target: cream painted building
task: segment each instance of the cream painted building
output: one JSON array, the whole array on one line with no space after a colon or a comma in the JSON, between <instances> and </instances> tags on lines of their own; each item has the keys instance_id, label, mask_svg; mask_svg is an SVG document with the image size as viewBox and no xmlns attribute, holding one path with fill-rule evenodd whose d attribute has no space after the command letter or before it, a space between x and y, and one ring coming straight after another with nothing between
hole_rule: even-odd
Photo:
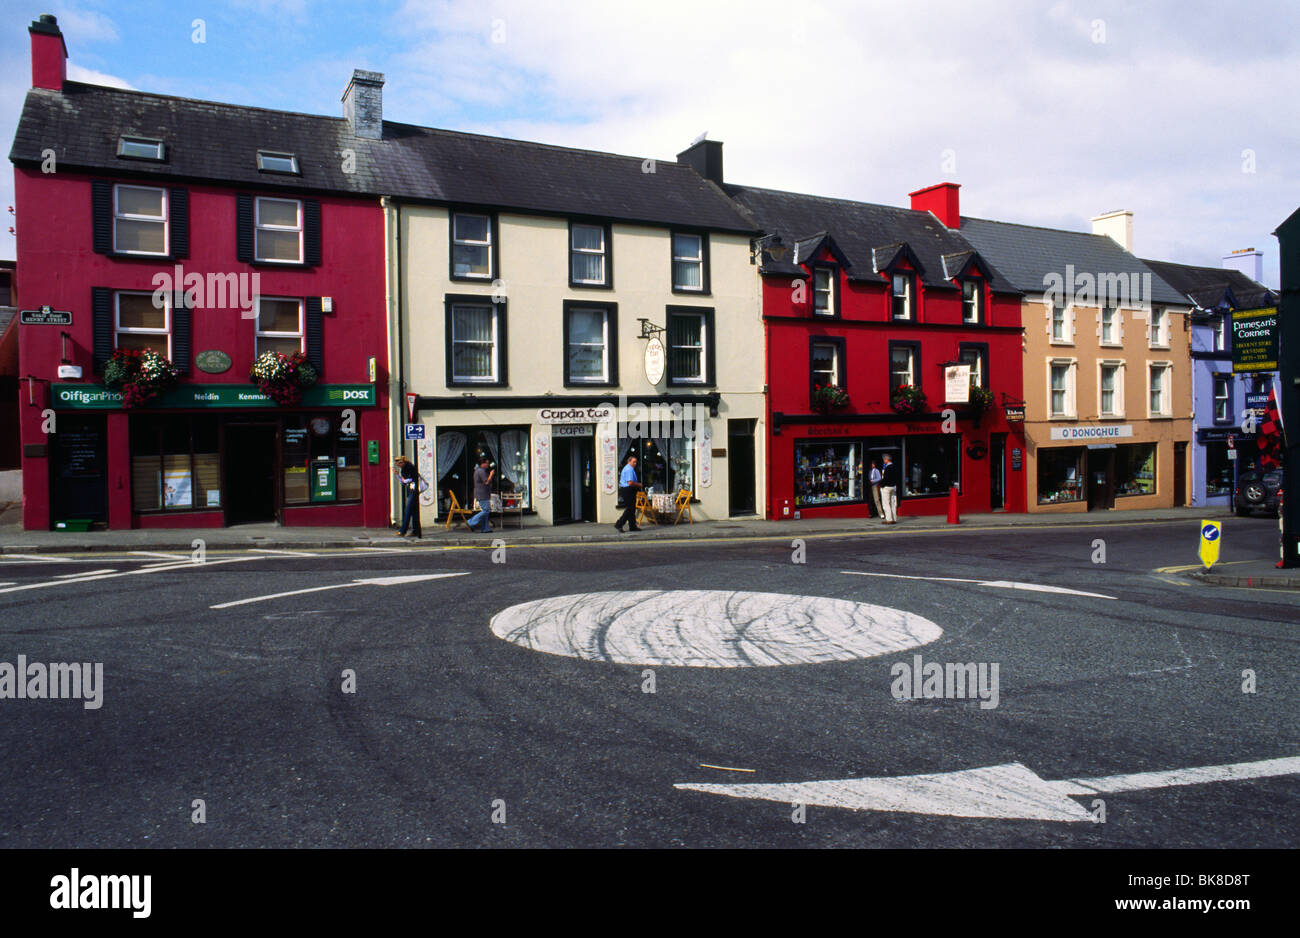
<instances>
[{"instance_id":1,"label":"cream painted building","mask_svg":"<svg viewBox=\"0 0 1300 938\"><path fill-rule=\"evenodd\" d=\"M695 520L755 514L763 503L764 421L763 352L758 279L750 262L752 229L704 174L716 164L720 179L721 144L700 142L671 163L446 133L474 156L476 172L464 172L461 191L441 204L386 199L391 337L393 401L414 394L414 417L393 413L394 452L406 451L432 486L421 497L424 526L444 517L452 499L464 507L472 501L472 468L486 454L496 471L491 488L544 523L613 522L619 515L616 481L629 453L638 455L640 480L655 494L690 490ZM403 443L407 422L423 428L423 440Z\"/></svg>"},{"instance_id":2,"label":"cream painted building","mask_svg":"<svg viewBox=\"0 0 1300 938\"><path fill-rule=\"evenodd\" d=\"M962 233L1023 292L1025 451L1020 462L1026 474L1028 511L1058 512L1165 507L1187 504L1189 477L1188 446L1192 437L1192 380L1188 301L1124 248L1132 243L1132 215L1122 211L1095 218L1093 235L963 218Z\"/></svg>"}]
</instances>

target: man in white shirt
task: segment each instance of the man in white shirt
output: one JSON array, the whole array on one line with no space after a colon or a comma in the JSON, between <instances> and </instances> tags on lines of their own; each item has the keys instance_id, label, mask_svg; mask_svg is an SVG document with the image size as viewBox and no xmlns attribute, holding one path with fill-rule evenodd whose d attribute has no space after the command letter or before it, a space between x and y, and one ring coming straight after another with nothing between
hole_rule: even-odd
<instances>
[{"instance_id":1,"label":"man in white shirt","mask_svg":"<svg viewBox=\"0 0 1300 938\"><path fill-rule=\"evenodd\" d=\"M876 461L872 460L870 464L869 481L872 499L874 504L877 517L883 518L884 514L883 512L880 487L883 475Z\"/></svg>"},{"instance_id":2,"label":"man in white shirt","mask_svg":"<svg viewBox=\"0 0 1300 938\"><path fill-rule=\"evenodd\" d=\"M883 524L891 525L897 523L897 494L901 481L901 474L899 468L894 463L890 453L883 456L884 466L882 473L881 493L884 517Z\"/></svg>"}]
</instances>

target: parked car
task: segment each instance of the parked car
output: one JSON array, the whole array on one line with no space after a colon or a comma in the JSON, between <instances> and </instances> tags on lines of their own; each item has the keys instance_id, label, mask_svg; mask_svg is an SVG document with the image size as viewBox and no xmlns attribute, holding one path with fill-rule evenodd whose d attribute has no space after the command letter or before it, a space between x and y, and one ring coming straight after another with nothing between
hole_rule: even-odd
<instances>
[{"instance_id":1,"label":"parked car","mask_svg":"<svg viewBox=\"0 0 1300 938\"><path fill-rule=\"evenodd\" d=\"M1234 497L1234 506L1237 515L1244 516L1263 511L1272 516L1277 516L1280 508L1283 473L1279 470L1264 471L1251 470L1240 473Z\"/></svg>"}]
</instances>

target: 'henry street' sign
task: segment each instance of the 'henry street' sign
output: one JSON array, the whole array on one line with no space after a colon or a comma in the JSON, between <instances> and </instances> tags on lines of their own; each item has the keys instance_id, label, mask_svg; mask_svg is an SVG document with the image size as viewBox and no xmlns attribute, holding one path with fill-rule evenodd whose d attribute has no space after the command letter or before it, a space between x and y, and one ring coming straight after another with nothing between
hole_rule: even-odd
<instances>
[{"instance_id":1,"label":"'henry street' sign","mask_svg":"<svg viewBox=\"0 0 1300 938\"><path fill-rule=\"evenodd\" d=\"M54 310L46 304L38 309L26 310L20 310L20 323L35 325L72 325L72 312Z\"/></svg>"},{"instance_id":2,"label":"'henry street' sign","mask_svg":"<svg viewBox=\"0 0 1300 938\"><path fill-rule=\"evenodd\" d=\"M1234 373L1278 370L1278 312L1276 307L1248 310L1233 310L1232 315L1232 348Z\"/></svg>"}]
</instances>

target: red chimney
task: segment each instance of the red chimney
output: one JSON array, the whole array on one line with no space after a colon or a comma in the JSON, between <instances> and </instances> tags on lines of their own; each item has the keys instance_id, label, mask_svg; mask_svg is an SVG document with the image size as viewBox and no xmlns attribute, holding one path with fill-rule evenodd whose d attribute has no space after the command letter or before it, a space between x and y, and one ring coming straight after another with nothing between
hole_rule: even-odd
<instances>
[{"instance_id":1,"label":"red chimney","mask_svg":"<svg viewBox=\"0 0 1300 938\"><path fill-rule=\"evenodd\" d=\"M66 78L67 49L55 15L44 14L29 27L31 46L32 87L61 91Z\"/></svg>"},{"instance_id":2,"label":"red chimney","mask_svg":"<svg viewBox=\"0 0 1300 938\"><path fill-rule=\"evenodd\" d=\"M931 211L948 229L959 229L961 225L958 190L961 184L943 182L909 193L912 210Z\"/></svg>"}]
</instances>

